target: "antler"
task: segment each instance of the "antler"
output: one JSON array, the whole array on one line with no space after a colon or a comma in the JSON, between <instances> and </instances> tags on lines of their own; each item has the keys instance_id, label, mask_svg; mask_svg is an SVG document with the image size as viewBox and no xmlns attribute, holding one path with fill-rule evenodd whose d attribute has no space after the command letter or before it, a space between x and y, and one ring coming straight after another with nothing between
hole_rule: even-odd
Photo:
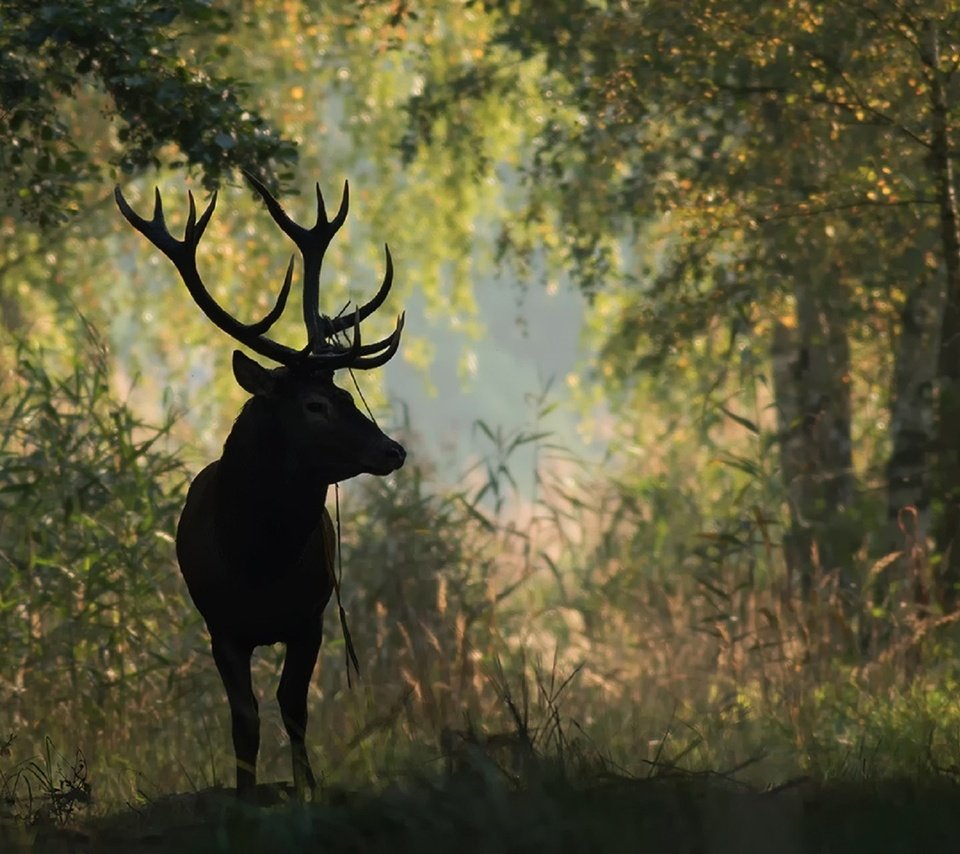
<instances>
[{"instance_id":1,"label":"antler","mask_svg":"<svg viewBox=\"0 0 960 854\"><path fill-rule=\"evenodd\" d=\"M151 221L140 217L125 200L119 187L115 187L115 199L123 216L173 262L191 295L205 314L220 328L236 340L264 356L285 365L327 369L346 368L368 369L381 366L397 352L404 323L404 314L399 315L394 333L373 344L362 344L359 324L383 303L392 285L393 268L390 250L386 248L387 270L377 294L351 314L331 319L319 313L319 279L323 256L331 240L346 219L350 190L346 181L339 209L332 221L328 219L321 191L317 183L317 221L313 228L307 229L293 221L259 180L245 171L245 176L264 201L275 222L296 244L303 258L303 311L308 340L305 348L297 350L270 339L265 334L283 312L292 282L294 259L290 260L276 305L261 320L248 324L238 321L219 305L203 284L196 265L196 249L216 206L216 192L198 220L193 195L188 192L189 212L183 240L174 239L165 223L159 189L155 190L155 206ZM327 340L353 326L353 341L348 347L342 347Z\"/></svg>"},{"instance_id":2,"label":"antler","mask_svg":"<svg viewBox=\"0 0 960 854\"><path fill-rule=\"evenodd\" d=\"M261 197L275 222L295 243L303 257L303 303L304 321L308 336L308 351L312 357L334 355L330 352L344 352L329 342L332 337L353 325L356 333L359 322L371 315L384 301L392 286L393 266L389 248L385 246L386 270L379 289L370 301L357 308L353 314L330 319L319 312L319 280L323 256L332 239L345 221L349 205L349 183L345 181L339 209L332 220L328 216L319 183L316 184L317 218L314 226L308 229L292 220L276 199L256 177L244 170L244 175ZM356 340L349 350L356 352L358 357L348 365L357 368L371 368L384 364L397 350L404 321L402 313L392 335L373 344L359 345Z\"/></svg>"}]
</instances>

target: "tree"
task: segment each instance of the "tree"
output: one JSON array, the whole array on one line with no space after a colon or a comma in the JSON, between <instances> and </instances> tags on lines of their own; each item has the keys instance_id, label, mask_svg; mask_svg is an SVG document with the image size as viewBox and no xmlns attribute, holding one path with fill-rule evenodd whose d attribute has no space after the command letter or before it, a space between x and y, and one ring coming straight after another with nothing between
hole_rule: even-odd
<instances>
[{"instance_id":1,"label":"tree","mask_svg":"<svg viewBox=\"0 0 960 854\"><path fill-rule=\"evenodd\" d=\"M162 163L199 167L206 187L215 188L227 171L242 165L273 185L297 158L295 146L275 131L264 118L244 104L245 83L209 72L229 51L228 42L214 38L230 29L231 13L201 0L175 4L154 0L38 3L4 0L0 5L0 172L2 176L2 203L41 226L56 225L79 211L83 186L104 181L108 167L131 173ZM163 146L175 144L178 154L160 156ZM107 120L97 122L98 111Z\"/></svg>"},{"instance_id":2,"label":"tree","mask_svg":"<svg viewBox=\"0 0 960 854\"><path fill-rule=\"evenodd\" d=\"M958 469L960 350L960 288L952 130L956 120L959 10L956 3L768 3L703 0L685 5L683 15L669 2L595 4L581 0L528 4L491 0L482 6L495 22L488 46L443 78L428 73L423 92L410 100L411 127L419 144L457 145L461 151L484 151L483 104L495 97L543 117L524 167L524 213L505 226L499 243L506 257L528 259L548 250L556 266L570 268L588 294L618 292L619 317L606 336L607 387L629 391L641 370L660 369L706 336L728 340L722 365L703 365L716 379L704 385L718 394L732 367L772 364L783 478L792 516L784 553L807 591L823 572L847 585L870 524L869 503L853 474L854 466L881 462L863 459L852 438L870 407L858 385L888 384L889 428L876 447L890 446L886 469L888 533L872 546L875 553L901 547L898 513L905 506L917 508L917 539L926 537L931 507L942 506L936 536L943 562L938 585L942 604L951 608L960 575ZM527 80L536 77L544 97L532 108ZM454 128L441 122L453 103L462 117ZM551 229L565 238L552 246L542 238ZM470 100L480 105L471 118L462 105Z\"/></svg>"}]
</instances>

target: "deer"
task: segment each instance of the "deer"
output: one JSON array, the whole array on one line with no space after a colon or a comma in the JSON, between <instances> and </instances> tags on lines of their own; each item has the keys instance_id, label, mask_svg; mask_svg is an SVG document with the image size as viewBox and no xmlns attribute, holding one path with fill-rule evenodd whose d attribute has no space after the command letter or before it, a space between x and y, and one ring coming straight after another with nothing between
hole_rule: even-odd
<instances>
[{"instance_id":1,"label":"deer","mask_svg":"<svg viewBox=\"0 0 960 854\"><path fill-rule=\"evenodd\" d=\"M237 348L232 355L235 381L249 394L226 439L221 456L201 470L191 482L176 531L176 555L189 595L207 625L213 657L228 698L236 766L236 794L241 800L256 801L260 720L251 674L251 660L255 647L280 643L287 647L276 697L291 747L294 791L302 801L313 797L317 783L306 751L307 696L322 640L324 611L334 589L337 536L325 502L331 486L360 474L387 476L404 465L406 450L357 407L350 392L334 383L334 371L380 368L398 352L405 314L399 314L392 334L374 343L363 343L359 326L386 300L393 282L393 262L387 245L385 273L376 295L349 315L325 316L319 310L320 271L326 249L347 217L350 185L345 181L338 212L329 219L318 182L316 223L311 229L292 221L278 201L254 175L243 172L278 227L292 240L302 257L303 315L307 344L298 348L266 336L285 308L296 264L292 255L274 307L258 321L242 323L217 302L203 282L197 266L197 247L216 207L216 191L200 217L191 191L183 240L175 238L166 227L160 190L155 190L154 212L150 221L135 213L117 185L114 196L122 216L172 262L188 292L209 320L231 338L278 366L266 367ZM348 344L337 343L349 331Z\"/></svg>"}]
</instances>

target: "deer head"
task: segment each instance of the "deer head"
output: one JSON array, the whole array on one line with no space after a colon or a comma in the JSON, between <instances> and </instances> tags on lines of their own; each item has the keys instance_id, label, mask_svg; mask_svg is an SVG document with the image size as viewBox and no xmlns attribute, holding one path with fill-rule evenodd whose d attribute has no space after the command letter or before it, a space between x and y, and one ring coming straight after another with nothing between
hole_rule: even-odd
<instances>
[{"instance_id":1,"label":"deer head","mask_svg":"<svg viewBox=\"0 0 960 854\"><path fill-rule=\"evenodd\" d=\"M328 370L314 371L284 367L266 369L239 351L233 351L233 372L239 384L255 397L248 406L260 408L255 422L257 435L249 438L249 445L261 451L266 447L274 447L279 457L319 482L330 484L361 474L387 475L399 468L405 460L405 452L401 445L388 437L356 406L350 393L333 383L333 372Z\"/></svg>"},{"instance_id":2,"label":"deer head","mask_svg":"<svg viewBox=\"0 0 960 854\"><path fill-rule=\"evenodd\" d=\"M386 273L375 296L346 316L329 317L319 312L319 281L324 251L347 217L350 186L345 182L339 210L330 220L317 183L317 221L311 229L294 222L265 187L249 173L243 174L261 197L275 222L299 249L303 264L303 318L307 336L307 345L297 349L268 337L266 333L282 314L291 286L295 262L292 256L276 304L260 321L241 323L217 303L203 283L196 264L196 250L216 206L216 192L198 219L193 194L189 194L189 211L183 239L178 241L166 227L160 193L156 189L154 211L150 221L139 216L126 201L118 185L114 197L123 216L173 262L193 299L210 320L238 342L281 365L272 369L265 368L239 351L234 351L233 370L238 383L255 397L252 404L258 408L261 448L279 442L289 463L302 467L329 484L363 473L387 474L402 466L406 454L400 445L388 437L356 407L350 394L333 383L333 371L344 368L365 370L382 366L398 351L405 316L401 313L391 335L374 343L363 344L359 325L383 303L392 287L393 267L390 252L386 246ZM352 329L351 342L340 345L336 337Z\"/></svg>"}]
</instances>

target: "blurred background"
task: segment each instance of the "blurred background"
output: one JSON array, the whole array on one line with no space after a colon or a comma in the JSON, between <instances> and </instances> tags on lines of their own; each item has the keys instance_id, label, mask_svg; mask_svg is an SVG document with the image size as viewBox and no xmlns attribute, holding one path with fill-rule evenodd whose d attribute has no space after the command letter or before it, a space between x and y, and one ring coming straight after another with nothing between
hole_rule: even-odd
<instances>
[{"instance_id":1,"label":"blurred background","mask_svg":"<svg viewBox=\"0 0 960 854\"><path fill-rule=\"evenodd\" d=\"M189 189L202 206L215 189L219 204L199 249L199 267L215 298L242 320L261 316L277 294L292 247L242 180L241 167L263 179L297 221L313 221L315 181L333 210L348 178L351 214L325 257L320 307L329 315L372 295L383 274L385 241L396 263L395 287L364 335L380 338L406 309L403 349L385 368L355 377L380 423L409 447L408 465L389 479L361 478L342 486L343 597L362 677L348 689L343 634L332 609L311 694L309 746L328 783L360 786L439 768L477 747L519 775L516 746L638 775L654 766L729 771L770 785L802 775L955 769L960 725L954 631L960 558L960 250L955 171L960 69L960 8L955 2L544 2L405 0L329 2L0 1L0 746L0 789L20 787L27 756L54 782L81 762L103 805L233 781L228 711L203 628L177 571L172 536L190 477L216 455L244 398L229 369L233 343L201 314L168 261L119 216L113 186L145 217L159 186L172 232L184 226ZM286 738L273 700L283 649L257 651L264 780L288 775ZM302 336L296 295L276 335L297 344Z\"/></svg>"}]
</instances>

